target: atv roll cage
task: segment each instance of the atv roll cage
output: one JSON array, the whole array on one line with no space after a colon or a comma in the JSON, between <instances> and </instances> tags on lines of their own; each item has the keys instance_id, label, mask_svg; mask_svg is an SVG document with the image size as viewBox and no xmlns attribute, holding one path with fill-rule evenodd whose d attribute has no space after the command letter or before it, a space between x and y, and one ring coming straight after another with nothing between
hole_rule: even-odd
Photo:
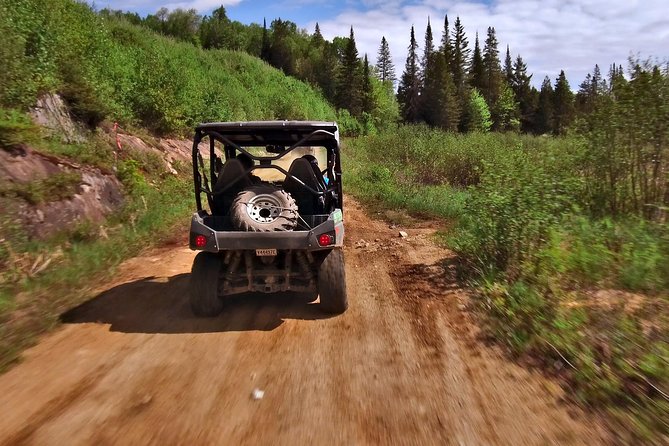
<instances>
[{"instance_id":1,"label":"atv roll cage","mask_svg":"<svg viewBox=\"0 0 669 446\"><path fill-rule=\"evenodd\" d=\"M338 208L343 210L342 177L338 128L335 123L321 122L269 121L271 122L260 122L206 123L196 127L192 152L195 197L198 212L203 210L201 193L206 195L209 208L213 210L214 188L217 179L215 147L217 141L223 145L225 161L235 158L237 152L243 153L259 163L244 171L244 175L249 175L256 169L274 169L296 182L314 196L321 197L328 195L334 199ZM328 178L327 189L319 191L305 184L302 180L280 166L272 163L282 158L297 148L315 145L326 148L327 158L327 168L321 172ZM289 144L289 147L272 156L255 155L245 148L269 145L284 147ZM199 145L208 136L209 146L210 165L208 178ZM222 194L235 184L230 183L217 190L215 194Z\"/></svg>"},{"instance_id":2,"label":"atv roll cage","mask_svg":"<svg viewBox=\"0 0 669 446\"><path fill-rule=\"evenodd\" d=\"M192 152L194 183L197 210L192 217L189 238L189 247L199 252L195 258L191 275L189 297L192 310L198 316L214 316L222 311L225 299L231 295L249 292L273 293L280 292L303 292L312 300L320 295L320 306L325 312L339 314L345 311L347 307L343 245L344 241L342 174L338 128L336 123L320 122L273 121L266 122L209 123L196 126ZM294 149L316 147L326 149L325 168L321 167L309 149L287 158ZM251 173L261 169L272 169L276 171L262 179ZM200 146L205 138L209 139L209 168L205 166L206 141ZM209 210L203 209L202 193L208 198ZM265 152L257 152L256 147L264 147Z\"/></svg>"}]
</instances>

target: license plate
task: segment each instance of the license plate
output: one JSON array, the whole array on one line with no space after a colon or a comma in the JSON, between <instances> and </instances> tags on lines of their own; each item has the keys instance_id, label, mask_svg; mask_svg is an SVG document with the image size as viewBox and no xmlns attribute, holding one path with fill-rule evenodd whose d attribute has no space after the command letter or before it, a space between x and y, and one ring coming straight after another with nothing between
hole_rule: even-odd
<instances>
[{"instance_id":1,"label":"license plate","mask_svg":"<svg viewBox=\"0 0 669 446\"><path fill-rule=\"evenodd\" d=\"M275 249L257 249L256 252L256 256L276 256L277 254L277 250Z\"/></svg>"}]
</instances>

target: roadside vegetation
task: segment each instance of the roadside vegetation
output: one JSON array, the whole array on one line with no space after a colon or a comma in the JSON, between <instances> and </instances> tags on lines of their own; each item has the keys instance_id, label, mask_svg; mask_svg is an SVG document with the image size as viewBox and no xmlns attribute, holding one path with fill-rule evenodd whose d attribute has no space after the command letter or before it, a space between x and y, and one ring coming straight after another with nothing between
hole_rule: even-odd
<instances>
[{"instance_id":1,"label":"roadside vegetation","mask_svg":"<svg viewBox=\"0 0 669 446\"><path fill-rule=\"evenodd\" d=\"M590 113L577 120L565 137L530 136L513 133L471 133L464 136L418 126L405 126L387 134L347 140L348 189L362 198L454 219L454 229L444 236L444 242L460 255L462 276L478 290L476 302L490 338L506 346L508 351L566 379L574 400L612 413L616 431L624 442L661 443L669 433L669 343L669 227L666 220L669 203L669 109L661 98L669 97L669 75L650 66L637 65L628 79L618 78L609 92L598 97Z\"/></svg>"}]
</instances>

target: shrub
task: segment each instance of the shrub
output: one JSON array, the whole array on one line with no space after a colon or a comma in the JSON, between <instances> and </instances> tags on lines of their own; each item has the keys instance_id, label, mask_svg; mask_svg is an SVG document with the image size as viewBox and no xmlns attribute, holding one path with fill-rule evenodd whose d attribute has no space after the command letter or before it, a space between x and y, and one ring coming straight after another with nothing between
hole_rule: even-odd
<instances>
[{"instance_id":1,"label":"shrub","mask_svg":"<svg viewBox=\"0 0 669 446\"><path fill-rule=\"evenodd\" d=\"M41 203L57 201L70 198L78 192L81 182L81 174L77 172L61 172L49 176L43 179L34 181L24 184L21 183L8 185L0 190L0 195L9 196L15 196L22 199L31 204L36 205Z\"/></svg>"},{"instance_id":2,"label":"shrub","mask_svg":"<svg viewBox=\"0 0 669 446\"><path fill-rule=\"evenodd\" d=\"M8 109L0 108L0 148L11 149L21 144L33 142L39 138L39 130L26 115L17 111Z\"/></svg>"}]
</instances>

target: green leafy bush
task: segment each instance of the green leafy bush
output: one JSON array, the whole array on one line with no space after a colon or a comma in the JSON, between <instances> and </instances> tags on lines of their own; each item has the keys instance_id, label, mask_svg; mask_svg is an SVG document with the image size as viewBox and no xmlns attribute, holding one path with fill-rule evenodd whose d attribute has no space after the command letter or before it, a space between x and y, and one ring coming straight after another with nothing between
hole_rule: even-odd
<instances>
[{"instance_id":1,"label":"green leafy bush","mask_svg":"<svg viewBox=\"0 0 669 446\"><path fill-rule=\"evenodd\" d=\"M119 179L123 184L128 192L132 194L138 194L147 189L148 185L144 176L141 172L140 162L134 159L130 159L120 162L117 175Z\"/></svg>"}]
</instances>

